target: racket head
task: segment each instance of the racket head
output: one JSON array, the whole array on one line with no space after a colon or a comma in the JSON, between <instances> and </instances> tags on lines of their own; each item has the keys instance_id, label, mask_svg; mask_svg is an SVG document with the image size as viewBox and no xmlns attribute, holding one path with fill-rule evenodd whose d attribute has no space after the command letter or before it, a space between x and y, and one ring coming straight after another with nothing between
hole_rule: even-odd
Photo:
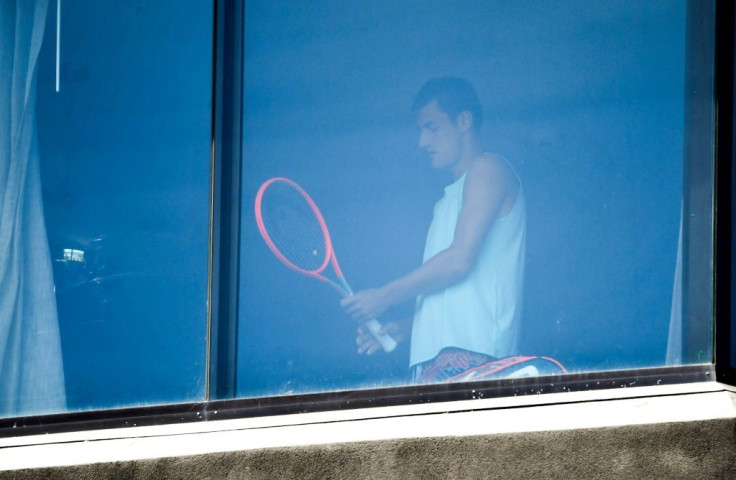
<instances>
[{"instance_id":1,"label":"racket head","mask_svg":"<svg viewBox=\"0 0 736 480\"><path fill-rule=\"evenodd\" d=\"M263 183L257 193L255 203L255 213L258 229L265 242L274 255L289 268L299 273L325 280L321 275L334 256L330 237L325 220L316 204L303 188L292 180L284 177L274 177Z\"/></svg>"}]
</instances>

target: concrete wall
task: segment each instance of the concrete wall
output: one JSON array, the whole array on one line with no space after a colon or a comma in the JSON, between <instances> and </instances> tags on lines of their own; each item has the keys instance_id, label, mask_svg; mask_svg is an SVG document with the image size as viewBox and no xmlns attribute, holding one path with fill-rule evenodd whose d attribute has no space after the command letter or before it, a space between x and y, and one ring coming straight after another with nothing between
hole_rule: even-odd
<instances>
[{"instance_id":1,"label":"concrete wall","mask_svg":"<svg viewBox=\"0 0 736 480\"><path fill-rule=\"evenodd\" d=\"M254 450L173 458L0 472L0 479L79 479L250 479L293 478L297 479L326 478L346 479L377 478L387 479L466 478L625 479L630 478L703 479L736 478L736 419L718 419L704 421L575 430L477 436L410 439Z\"/></svg>"}]
</instances>

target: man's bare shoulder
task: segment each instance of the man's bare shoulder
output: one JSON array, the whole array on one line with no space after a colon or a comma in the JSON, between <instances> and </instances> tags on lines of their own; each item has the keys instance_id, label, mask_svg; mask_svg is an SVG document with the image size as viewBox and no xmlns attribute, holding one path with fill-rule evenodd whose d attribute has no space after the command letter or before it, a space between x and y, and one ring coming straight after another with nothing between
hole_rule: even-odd
<instances>
[{"instance_id":1,"label":"man's bare shoulder","mask_svg":"<svg viewBox=\"0 0 736 480\"><path fill-rule=\"evenodd\" d=\"M468 176L484 183L489 182L497 186L504 186L513 190L518 186L518 179L514 171L507 160L503 157L499 155L490 153L485 153L475 158L470 164L468 171Z\"/></svg>"}]
</instances>

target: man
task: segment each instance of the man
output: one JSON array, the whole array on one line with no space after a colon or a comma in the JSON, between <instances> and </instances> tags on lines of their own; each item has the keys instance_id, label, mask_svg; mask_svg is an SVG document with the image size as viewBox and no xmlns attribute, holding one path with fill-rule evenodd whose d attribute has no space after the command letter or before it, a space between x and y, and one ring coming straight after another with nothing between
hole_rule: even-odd
<instances>
[{"instance_id":1,"label":"man","mask_svg":"<svg viewBox=\"0 0 736 480\"><path fill-rule=\"evenodd\" d=\"M445 188L445 196L436 204L425 247L423 265L406 275L377 288L361 291L341 301L344 311L360 322L379 315L392 305L417 297L416 309L411 330L410 364L416 381L424 383L447 380L469 369L515 353L519 333L525 247L525 213L524 198L519 179L507 161L499 156L483 152L479 136L482 117L481 107L473 87L465 80L458 78L436 78L426 83L415 97L412 109L415 114L420 131L419 146L428 152L433 168L449 170L455 182ZM365 328L359 327L357 340L359 353L372 354L381 348ZM383 330L400 341L406 337L410 321L386 323Z\"/></svg>"}]
</instances>

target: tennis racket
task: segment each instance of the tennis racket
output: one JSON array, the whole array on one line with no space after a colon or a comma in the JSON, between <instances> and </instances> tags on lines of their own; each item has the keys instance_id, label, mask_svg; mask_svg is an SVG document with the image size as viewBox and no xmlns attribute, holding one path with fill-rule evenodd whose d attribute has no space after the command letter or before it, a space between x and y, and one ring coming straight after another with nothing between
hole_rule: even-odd
<instances>
[{"instance_id":1,"label":"tennis racket","mask_svg":"<svg viewBox=\"0 0 736 480\"><path fill-rule=\"evenodd\" d=\"M327 283L342 296L352 296L353 291L345 279L336 257L326 223L316 204L303 188L289 178L275 177L263 183L257 193L255 203L255 215L259 231L265 242L274 255L291 270ZM390 352L396 348L397 343L390 335L379 333L382 326L376 319L372 319L364 324L386 352ZM327 266L331 264L334 280L326 276Z\"/></svg>"}]
</instances>

